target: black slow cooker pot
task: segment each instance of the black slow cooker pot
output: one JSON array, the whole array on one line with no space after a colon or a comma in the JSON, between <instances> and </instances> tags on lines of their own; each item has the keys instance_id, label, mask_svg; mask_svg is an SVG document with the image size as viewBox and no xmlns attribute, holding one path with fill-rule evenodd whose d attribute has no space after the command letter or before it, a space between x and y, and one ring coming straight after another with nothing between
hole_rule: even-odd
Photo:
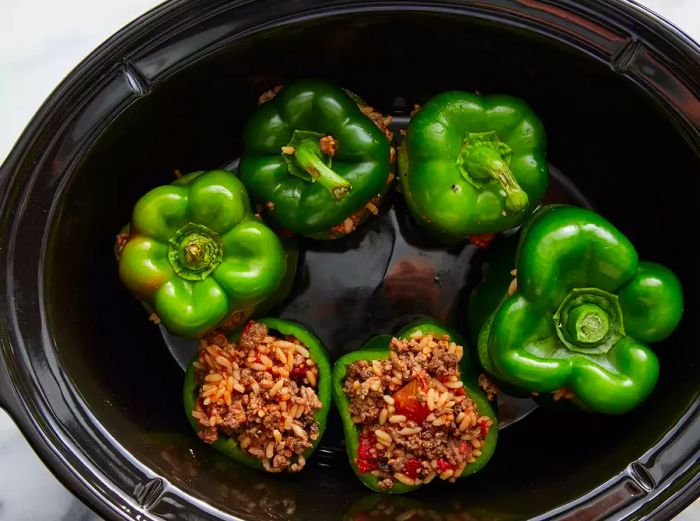
<instances>
[{"instance_id":1,"label":"black slow cooker pot","mask_svg":"<svg viewBox=\"0 0 700 521\"><path fill-rule=\"evenodd\" d=\"M0 236L1 304L0 398L39 454L61 480L100 513L112 519L570 519L670 517L700 494L699 348L694 329L699 323L696 228L700 222L700 48L677 29L631 2L619 0L261 1L173 1L148 13L107 41L72 72L39 111L2 167ZM684 321L671 339L657 347L663 371L656 391L639 409L621 417L558 414L540 409L502 431L496 456L481 473L455 486L434 485L402 498L374 496L353 477L343 451L337 417L332 417L324 446L301 476L267 476L239 466L200 443L189 429L179 398L183 372L140 307L118 283L111 244L140 193L170 180L173 172L225 166L241 152L241 127L262 91L291 79L310 76L334 80L360 94L378 109L401 116L433 94L451 88L510 93L526 99L541 116L548 132L550 161L556 174L550 198L592 205L632 239L642 256L670 266L683 282L687 303ZM292 299L280 312L314 327L337 356L412 314L430 314L463 325L462 301L478 277L482 254L474 246L439 250L416 231L395 196L393 208L339 243L302 243L302 260Z\"/></svg>"}]
</instances>

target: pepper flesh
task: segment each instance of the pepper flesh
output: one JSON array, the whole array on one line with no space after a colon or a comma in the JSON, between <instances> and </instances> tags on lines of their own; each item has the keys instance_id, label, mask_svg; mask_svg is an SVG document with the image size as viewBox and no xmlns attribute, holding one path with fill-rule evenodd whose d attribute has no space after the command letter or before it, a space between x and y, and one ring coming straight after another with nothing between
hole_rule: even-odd
<instances>
[{"instance_id":1,"label":"pepper flesh","mask_svg":"<svg viewBox=\"0 0 700 521\"><path fill-rule=\"evenodd\" d=\"M250 315L256 306L274 293L283 279L286 269L285 253L277 236L251 213L245 188L236 176L224 169L192 173L177 179L171 184L155 188L139 199L134 208L128 236L119 252L119 275L122 282L153 311L171 333L190 338L198 337L233 314Z\"/></svg>"},{"instance_id":2,"label":"pepper flesh","mask_svg":"<svg viewBox=\"0 0 700 521\"><path fill-rule=\"evenodd\" d=\"M484 324L490 324L495 311L508 295L508 289L514 287L514 273L516 253L519 240L519 233L509 235L499 235L488 248L482 268L482 279L478 286L471 293L467 310L468 339L471 346L477 346L476 352L480 366L499 390L516 397L527 397L530 393L509 383L495 377L493 367L488 352L488 342L481 341L480 332L490 329Z\"/></svg>"},{"instance_id":3,"label":"pepper flesh","mask_svg":"<svg viewBox=\"0 0 700 521\"><path fill-rule=\"evenodd\" d=\"M371 213L367 203L375 204L387 189L391 171L391 148L389 140L375 124L357 105L357 100L335 85L321 81L299 81L285 86L273 98L259 106L247 122L244 132L244 151L239 168L241 177L255 202L267 205L267 214L278 226L308 237L323 239L340 237L354 230L358 223ZM343 225L350 218L352 225Z\"/></svg>"},{"instance_id":4,"label":"pepper flesh","mask_svg":"<svg viewBox=\"0 0 700 521\"><path fill-rule=\"evenodd\" d=\"M548 167L545 157L545 134L540 120L522 100L506 96L485 96L459 91L441 93L429 100L412 118L399 151L399 171L403 192L413 217L437 240L447 243L462 242L470 235L500 232L515 227L526 219L544 196L548 180Z\"/></svg>"},{"instance_id":5,"label":"pepper flesh","mask_svg":"<svg viewBox=\"0 0 700 521\"><path fill-rule=\"evenodd\" d=\"M399 494L413 491L423 485L411 486L397 481L389 490L379 487L379 480L365 469L372 470L371 461L362 455L369 452L360 450L364 446L372 446L360 436L360 430L353 422L349 412L349 400L343 389L348 366L360 360L386 360L390 358L391 335L380 335L373 338L359 350L347 354L336 361L333 367L332 384L333 396L343 423L348 457L354 472L364 485L376 492L394 494ZM473 463L467 465L461 477L473 474L482 468L489 460L494 452L498 434L497 419L488 400L478 386L476 371L466 349L460 365L461 378L464 385L464 389L476 405L480 415L487 416L493 420L493 425L489 429L481 449L481 456ZM404 327L396 336L403 339L409 338L416 332L450 337L455 343L464 346L463 342L456 333L452 332L433 321L424 319L413 322ZM411 389L407 389L403 395L408 395ZM405 390L406 386L398 392Z\"/></svg>"},{"instance_id":6,"label":"pepper flesh","mask_svg":"<svg viewBox=\"0 0 700 521\"><path fill-rule=\"evenodd\" d=\"M317 395L322 405L314 414L314 418L319 427L317 439L312 442L312 446L303 453L303 458L308 459L321 441L326 425L327 417L331 402L331 369L328 353L325 347L317 337L296 322L275 318L260 318L255 321L265 325L272 331L278 331L281 335L295 337L305 346L318 369ZM218 439L211 445L214 449L249 467L264 471L261 461L240 448L236 439L220 433ZM201 429L196 420L192 415L198 393L195 377L196 370L194 366L196 355L186 372L183 387L183 402L185 413L190 424L196 433ZM239 330L233 337L241 334Z\"/></svg>"},{"instance_id":7,"label":"pepper flesh","mask_svg":"<svg viewBox=\"0 0 700 521\"><path fill-rule=\"evenodd\" d=\"M638 261L634 247L615 227L593 211L567 206L547 206L537 212L522 231L515 262L517 289L511 296L505 295L498 307L484 322L479 335L479 351L484 367L495 377L527 391L541 393L571 391L574 405L590 411L611 414L625 413L640 404L652 391L658 378L659 368L657 357L646 344L663 340L676 328L682 316L683 298L680 283L670 270L657 264Z\"/></svg>"}]
</instances>

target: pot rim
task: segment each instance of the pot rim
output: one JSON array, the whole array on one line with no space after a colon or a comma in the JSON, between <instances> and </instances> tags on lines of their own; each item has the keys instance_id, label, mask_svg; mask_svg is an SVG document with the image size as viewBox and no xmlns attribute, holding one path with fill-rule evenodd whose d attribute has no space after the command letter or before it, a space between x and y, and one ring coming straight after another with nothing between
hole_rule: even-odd
<instances>
[{"instance_id":1,"label":"pot rim","mask_svg":"<svg viewBox=\"0 0 700 521\"><path fill-rule=\"evenodd\" d=\"M263 4L269 0L217 0L208 4L206 12L189 0L176 0L160 5L130 23L93 51L56 87L31 120L0 169L0 267L5 275L0 280L4 308L0 322L0 405L6 408L49 469L67 486L95 510L112 519L156 519L151 511L169 485L130 455L122 453L132 467L128 471L139 475L139 484L128 493L89 459L55 414L41 389L20 334L14 299L13 259L22 210L47 153L72 121L89 106L89 96L102 90L106 78L119 70L120 80L128 83L128 96L109 109L112 118L137 98L148 94L152 86L201 56L201 52L277 25L348 12L407 10L422 10L496 19L505 24L522 27L559 40L608 63L614 69L649 90L654 85L632 66L641 49L647 48L663 56L671 54L677 66L672 75L695 97L700 97L700 79L690 71L700 63L700 45L668 21L632 0L511 0L499 1L453 0L420 2L335 0L304 9L292 1L275 4L287 14L272 25L263 14L218 41L211 41L196 53L159 69L148 70L146 58L194 23L208 21L221 14L252 9L251 4ZM696 444L694 461L680 466L661 483L655 483L649 470L657 451L669 449L680 432L700 439L700 401L696 398L692 406L664 438L620 474L585 495L535 519L562 518L587 501L596 502L624 479L635 483L642 493L632 504L641 508L634 513L628 506L612 515L617 519L642 514L661 519L672 517L700 495L699 448ZM556 21L569 14L618 31L628 37L612 50L583 45L580 35L567 34L541 14L542 7L550 7ZM105 456L114 459L118 444L90 413L69 381L62 381L65 396L102 439L116 449ZM688 142L700 156L700 120L690 120L681 114L678 106L657 91L660 100L677 120ZM63 168L56 190L64 189L73 165L104 127L105 113L100 124L74 142L72 162ZM202 501L188 496L188 504L213 517L218 512ZM43 316L43 278L38 274L39 307ZM532 14L531 26L514 16L513 12ZM53 345L49 333L44 333L42 346ZM49 353L49 364L59 364L58 358ZM624 30L635 23L635 35ZM55 206L47 217L49 223L55 212Z\"/></svg>"}]
</instances>

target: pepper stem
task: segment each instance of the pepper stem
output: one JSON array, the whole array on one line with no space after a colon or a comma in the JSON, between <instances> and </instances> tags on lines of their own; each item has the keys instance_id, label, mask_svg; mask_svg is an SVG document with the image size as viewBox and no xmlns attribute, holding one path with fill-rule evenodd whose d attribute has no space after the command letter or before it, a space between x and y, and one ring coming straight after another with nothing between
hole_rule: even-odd
<instances>
[{"instance_id":1,"label":"pepper stem","mask_svg":"<svg viewBox=\"0 0 700 521\"><path fill-rule=\"evenodd\" d=\"M509 146L498 139L495 131L479 133L468 133L464 139L462 147L456 163L457 167L464 178L479 190L494 179L506 191L505 206L506 210L512 213L517 213L525 209L529 202L527 194L519 185L509 168L512 151Z\"/></svg>"},{"instance_id":2,"label":"pepper stem","mask_svg":"<svg viewBox=\"0 0 700 521\"><path fill-rule=\"evenodd\" d=\"M316 132L295 130L289 144L282 148L282 154L288 165L289 172L294 175L310 182L318 182L327 189L334 199L341 200L353 187L348 181L331 169L331 158L321 152L320 141L325 135Z\"/></svg>"},{"instance_id":3,"label":"pepper stem","mask_svg":"<svg viewBox=\"0 0 700 521\"><path fill-rule=\"evenodd\" d=\"M568 315L567 326L568 331L571 336L576 342L584 344L593 344L598 343L607 335L610 328L610 317L605 311L595 304L585 303L570 310Z\"/></svg>"},{"instance_id":4,"label":"pepper stem","mask_svg":"<svg viewBox=\"0 0 700 521\"><path fill-rule=\"evenodd\" d=\"M597 288L574 288L564 298L552 318L556 328L557 334L564 345L571 351L590 354L599 354L608 352L625 334L622 312L617 296Z\"/></svg>"},{"instance_id":5,"label":"pepper stem","mask_svg":"<svg viewBox=\"0 0 700 521\"><path fill-rule=\"evenodd\" d=\"M175 273L180 277L187 280L203 280L220 264L223 254L223 249L217 233L205 226L193 223L188 223L177 231L169 240L168 257Z\"/></svg>"},{"instance_id":6,"label":"pepper stem","mask_svg":"<svg viewBox=\"0 0 700 521\"><path fill-rule=\"evenodd\" d=\"M197 242L193 241L184 246L184 250L185 260L187 264L195 266L201 263L203 259L203 251L200 245Z\"/></svg>"}]
</instances>

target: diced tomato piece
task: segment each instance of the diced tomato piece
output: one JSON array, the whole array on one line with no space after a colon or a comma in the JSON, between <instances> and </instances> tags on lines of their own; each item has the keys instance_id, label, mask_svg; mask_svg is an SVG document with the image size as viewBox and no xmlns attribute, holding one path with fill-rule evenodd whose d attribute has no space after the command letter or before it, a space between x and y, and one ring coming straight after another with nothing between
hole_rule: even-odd
<instances>
[{"instance_id":1,"label":"diced tomato piece","mask_svg":"<svg viewBox=\"0 0 700 521\"><path fill-rule=\"evenodd\" d=\"M492 233L486 233L482 234L477 234L469 235L468 238L471 243L482 249L486 249L494 239L496 235Z\"/></svg>"},{"instance_id":2,"label":"diced tomato piece","mask_svg":"<svg viewBox=\"0 0 700 521\"><path fill-rule=\"evenodd\" d=\"M363 432L359 438L357 463L359 471L363 474L370 471L375 470L379 467L377 460L372 457L371 449L376 445L377 439L373 432Z\"/></svg>"},{"instance_id":3,"label":"diced tomato piece","mask_svg":"<svg viewBox=\"0 0 700 521\"><path fill-rule=\"evenodd\" d=\"M421 467L422 466L420 460L413 458L406 460L404 467L403 473L412 479L416 478Z\"/></svg>"},{"instance_id":4,"label":"diced tomato piece","mask_svg":"<svg viewBox=\"0 0 700 521\"><path fill-rule=\"evenodd\" d=\"M471 448L472 448L471 444L463 440L460 444L460 454L461 452L464 456L465 455L471 452Z\"/></svg>"},{"instance_id":5,"label":"diced tomato piece","mask_svg":"<svg viewBox=\"0 0 700 521\"><path fill-rule=\"evenodd\" d=\"M488 433L489 428L488 428L486 420L482 420L480 423L480 434L482 438L485 438Z\"/></svg>"},{"instance_id":6,"label":"diced tomato piece","mask_svg":"<svg viewBox=\"0 0 700 521\"><path fill-rule=\"evenodd\" d=\"M419 402L417 398L417 394L419 389L418 382L414 379L394 394L393 397L395 401L395 410L397 414L406 416L407 420L415 421L418 425L422 424L430 413L427 404Z\"/></svg>"},{"instance_id":7,"label":"diced tomato piece","mask_svg":"<svg viewBox=\"0 0 700 521\"><path fill-rule=\"evenodd\" d=\"M302 364L294 366L291 372L290 373L290 377L294 379L304 378L306 374L306 370L307 370L306 366L303 362Z\"/></svg>"},{"instance_id":8,"label":"diced tomato piece","mask_svg":"<svg viewBox=\"0 0 700 521\"><path fill-rule=\"evenodd\" d=\"M360 460L358 457L358 468L361 474L363 474L369 472L378 468L377 464L371 460Z\"/></svg>"},{"instance_id":9,"label":"diced tomato piece","mask_svg":"<svg viewBox=\"0 0 700 521\"><path fill-rule=\"evenodd\" d=\"M455 470L456 466L452 464L451 464L446 460L442 458L437 459L437 466L440 473L441 473L447 470Z\"/></svg>"},{"instance_id":10,"label":"diced tomato piece","mask_svg":"<svg viewBox=\"0 0 700 521\"><path fill-rule=\"evenodd\" d=\"M463 396L466 394L464 388L462 387L458 388L453 391L456 396Z\"/></svg>"}]
</instances>

